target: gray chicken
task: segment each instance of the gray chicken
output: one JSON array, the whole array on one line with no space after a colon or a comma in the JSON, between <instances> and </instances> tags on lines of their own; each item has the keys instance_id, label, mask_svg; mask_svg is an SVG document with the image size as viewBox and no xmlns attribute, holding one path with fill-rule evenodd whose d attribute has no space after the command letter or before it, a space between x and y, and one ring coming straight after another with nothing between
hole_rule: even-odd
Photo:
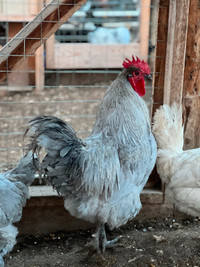
<instances>
[{"instance_id":1,"label":"gray chicken","mask_svg":"<svg viewBox=\"0 0 200 267\"><path fill-rule=\"evenodd\" d=\"M95 251L101 255L107 248L117 246L119 238L109 241L106 239L105 224L108 224L111 229L121 226L137 215L141 208L140 194L155 164L157 152L156 142L152 134L148 109L141 96L145 94L145 90L144 77L150 77L150 69L147 63L133 57L132 61L128 60L123 62L124 69L109 87L101 103L91 135L84 140L79 139L70 125L63 121L53 116L42 116L34 118L29 122L29 126L26 133L29 138L29 148L30 150L39 152L41 148L45 148L46 154L43 158L41 165L42 172L47 178L50 183L64 199L65 207L73 216L97 224L97 229L88 247L91 252Z\"/></svg>"},{"instance_id":2,"label":"gray chicken","mask_svg":"<svg viewBox=\"0 0 200 267\"><path fill-rule=\"evenodd\" d=\"M33 154L30 150L24 157L22 157L15 168L9 171L0 174L0 267L4 266L3 256L11 251L13 247L16 243L16 238L18 231L16 227L11 224L17 222L21 219L22 213L22 208L26 205L26 200L29 196L28 191L28 187L33 181L35 177L35 173L37 168L37 159L33 160Z\"/></svg>"}]
</instances>

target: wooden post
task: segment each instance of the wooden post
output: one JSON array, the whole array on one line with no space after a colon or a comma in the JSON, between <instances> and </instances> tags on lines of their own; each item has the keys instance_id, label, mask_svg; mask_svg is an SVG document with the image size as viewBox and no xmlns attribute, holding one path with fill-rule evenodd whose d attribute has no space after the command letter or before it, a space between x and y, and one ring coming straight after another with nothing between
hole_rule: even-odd
<instances>
[{"instance_id":1,"label":"wooden post","mask_svg":"<svg viewBox=\"0 0 200 267\"><path fill-rule=\"evenodd\" d=\"M173 102L177 102L180 106L182 103L182 98L184 75L184 71L186 48L187 36L188 22L189 6L190 0L170 0L169 13L168 31L167 44L166 58L165 69L164 92L164 104L169 104L170 106Z\"/></svg>"},{"instance_id":2,"label":"wooden post","mask_svg":"<svg viewBox=\"0 0 200 267\"><path fill-rule=\"evenodd\" d=\"M187 39L186 56L184 77L183 98L185 130L184 136L185 138L185 149L195 148L196 147L200 147L200 2L197 0L190 0L189 21Z\"/></svg>"},{"instance_id":3,"label":"wooden post","mask_svg":"<svg viewBox=\"0 0 200 267\"><path fill-rule=\"evenodd\" d=\"M159 0L158 11L158 16L157 35L157 39L155 55L155 62L153 80L153 98L152 113L153 115L155 111L162 103L163 105L164 84L165 70L165 59L167 43L168 21L169 8L169 4L170 0Z\"/></svg>"},{"instance_id":4,"label":"wooden post","mask_svg":"<svg viewBox=\"0 0 200 267\"><path fill-rule=\"evenodd\" d=\"M35 55L35 89L36 91L41 90L43 90L45 82L45 78L44 55L44 44L43 44L36 50ZM42 10L43 6L43 1L38 1L37 3L35 2L36 7L36 11L34 11L38 13Z\"/></svg>"},{"instance_id":5,"label":"wooden post","mask_svg":"<svg viewBox=\"0 0 200 267\"><path fill-rule=\"evenodd\" d=\"M44 45L41 45L37 50L35 53L35 87L36 91L41 90L44 88L45 73L44 72Z\"/></svg>"},{"instance_id":6,"label":"wooden post","mask_svg":"<svg viewBox=\"0 0 200 267\"><path fill-rule=\"evenodd\" d=\"M46 68L49 69L53 69L55 64L54 65L55 61L55 35L53 34L46 42Z\"/></svg>"},{"instance_id":7,"label":"wooden post","mask_svg":"<svg viewBox=\"0 0 200 267\"><path fill-rule=\"evenodd\" d=\"M148 50L149 34L149 30L150 12L150 0L141 0L141 7L140 24L140 54L142 58L146 61L148 61Z\"/></svg>"}]
</instances>

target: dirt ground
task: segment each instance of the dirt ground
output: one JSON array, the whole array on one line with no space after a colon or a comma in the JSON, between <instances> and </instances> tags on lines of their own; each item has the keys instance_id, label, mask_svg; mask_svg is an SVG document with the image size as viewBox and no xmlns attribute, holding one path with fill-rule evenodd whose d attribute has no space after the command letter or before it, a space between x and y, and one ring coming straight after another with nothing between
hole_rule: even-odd
<instances>
[{"instance_id":1,"label":"dirt ground","mask_svg":"<svg viewBox=\"0 0 200 267\"><path fill-rule=\"evenodd\" d=\"M199 218L193 218L177 220L170 218L164 219L155 219L143 221L137 221L133 220L126 225L116 230L112 231L107 230L108 238L111 239L119 235L124 235L120 242L123 246L111 250L107 250L104 255L106 261L102 261L98 256L94 255L86 260L86 253L78 253L90 239L92 231L88 230L84 231L53 233L47 236L25 236L19 238L18 243L15 247L13 252L6 256L5 263L5 267L49 267L54 266L58 267L73 266L77 267L86 266L91 266L95 267L102 266L113 266L120 267L124 266L153 267L181 267L192 266L190 267L200 266L200 222Z\"/></svg>"}]
</instances>

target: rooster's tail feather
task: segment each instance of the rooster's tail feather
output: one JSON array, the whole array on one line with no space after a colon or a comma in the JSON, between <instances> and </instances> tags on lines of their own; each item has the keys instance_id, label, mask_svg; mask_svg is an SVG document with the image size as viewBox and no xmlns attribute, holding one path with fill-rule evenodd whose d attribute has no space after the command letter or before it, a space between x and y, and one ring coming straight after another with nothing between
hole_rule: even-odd
<instances>
[{"instance_id":1,"label":"rooster's tail feather","mask_svg":"<svg viewBox=\"0 0 200 267\"><path fill-rule=\"evenodd\" d=\"M77 137L75 132L71 126L67 123L60 119L53 116L39 116L41 117L36 117L29 122L29 127L26 132L25 135L29 136L30 142L28 146L29 150L36 151L42 149L40 148L45 148L47 153L50 155L55 156L59 154L59 156L65 156L69 151L71 146L79 146L83 144L82 140Z\"/></svg>"},{"instance_id":2,"label":"rooster's tail feather","mask_svg":"<svg viewBox=\"0 0 200 267\"><path fill-rule=\"evenodd\" d=\"M85 145L81 139L76 136L75 132L69 124L55 117L51 116L43 116L35 118L29 122L29 127L26 132L26 134L29 138L30 144L28 145L29 149L39 154L40 150L43 148L45 149L46 155L38 161L41 161L40 168L40 173L42 172L45 176L50 184L62 195L66 195L70 187L71 192L77 187L73 184L76 184L81 172L82 160L81 162L82 149Z\"/></svg>"}]
</instances>

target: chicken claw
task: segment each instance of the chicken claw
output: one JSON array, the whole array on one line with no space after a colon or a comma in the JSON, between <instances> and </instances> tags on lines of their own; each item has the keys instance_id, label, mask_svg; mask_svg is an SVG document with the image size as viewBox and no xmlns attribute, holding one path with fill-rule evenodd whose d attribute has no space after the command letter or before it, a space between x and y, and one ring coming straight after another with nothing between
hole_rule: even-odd
<instances>
[{"instance_id":1,"label":"chicken claw","mask_svg":"<svg viewBox=\"0 0 200 267\"><path fill-rule=\"evenodd\" d=\"M102 253L104 253L107 248L113 248L121 246L124 246L121 244L117 242L124 236L121 235L112 240L108 241L107 238L106 234L105 227L104 225L101 225L100 243L101 245Z\"/></svg>"},{"instance_id":2,"label":"chicken claw","mask_svg":"<svg viewBox=\"0 0 200 267\"><path fill-rule=\"evenodd\" d=\"M119 247L120 246L122 247L123 245L117 242L124 236L121 236L121 235L112 240L108 241L106 235L105 227L104 224L98 224L96 232L91 236L93 237L92 241L91 241L84 246L86 247L76 253L79 253L88 252L87 258L90 258L93 254L97 253L95 254L99 255L102 260L106 260L105 259L103 256L104 253L106 249L111 248Z\"/></svg>"}]
</instances>

